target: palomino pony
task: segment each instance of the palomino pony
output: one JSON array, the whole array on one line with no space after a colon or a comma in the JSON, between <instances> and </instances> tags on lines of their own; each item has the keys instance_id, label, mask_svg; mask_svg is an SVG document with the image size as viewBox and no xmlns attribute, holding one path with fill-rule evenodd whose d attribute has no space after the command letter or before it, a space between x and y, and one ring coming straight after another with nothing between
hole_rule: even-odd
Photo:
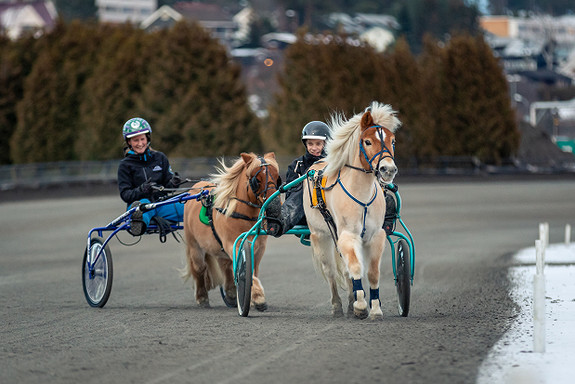
<instances>
[{"instance_id":1,"label":"palomino pony","mask_svg":"<svg viewBox=\"0 0 575 384\"><path fill-rule=\"evenodd\" d=\"M390 106L374 102L362 114L358 114L347 120L340 114L331 115L332 139L327 144L325 161L314 164L310 169L316 169L315 180L304 183L304 207L310 233L314 264L330 285L333 316L343 316L342 303L338 293L338 286L348 289L348 312L353 312L356 317L363 319L370 315L371 320L383 318L379 297L380 264L385 245L386 234L382 228L385 212L385 197L381 186L392 182L397 172L394 160L395 132L401 124ZM366 273L370 288L370 312L361 280Z\"/></svg>"},{"instance_id":2,"label":"palomino pony","mask_svg":"<svg viewBox=\"0 0 575 384\"><path fill-rule=\"evenodd\" d=\"M195 283L195 297L198 304L203 307L209 307L208 291L218 286L223 286L225 295L224 300L230 306L235 306L236 292L233 275L233 244L238 236L251 228L257 219L262 205L268 197L274 193L279 186L279 169L274 152L269 152L262 157L251 153L243 153L230 168L223 163L217 174L213 175L211 182L202 181L195 184L192 188L210 190L209 200L199 201L192 200L185 203L184 216L184 230L186 242L186 268L183 275L186 279L193 275ZM266 248L267 236L259 236L254 246L254 271L251 300L257 310L264 311L267 307L263 288L258 278L259 264ZM206 224L199 219L203 206L207 207L203 218L211 218L211 222Z\"/></svg>"}]
</instances>

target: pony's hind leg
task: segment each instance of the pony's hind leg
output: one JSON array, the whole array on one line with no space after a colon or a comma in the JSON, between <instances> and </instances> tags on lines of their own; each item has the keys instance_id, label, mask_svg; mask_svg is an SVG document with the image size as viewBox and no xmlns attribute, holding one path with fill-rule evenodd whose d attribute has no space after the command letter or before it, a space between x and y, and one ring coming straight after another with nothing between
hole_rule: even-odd
<instances>
[{"instance_id":1,"label":"pony's hind leg","mask_svg":"<svg viewBox=\"0 0 575 384\"><path fill-rule=\"evenodd\" d=\"M191 244L189 242L186 251L187 268L184 275L185 278L192 276L195 284L195 297L197 304L201 307L210 307L209 303L207 275L208 266L205 261L206 255L202 250L195 247Z\"/></svg>"},{"instance_id":2,"label":"pony's hind leg","mask_svg":"<svg viewBox=\"0 0 575 384\"><path fill-rule=\"evenodd\" d=\"M321 269L322 274L330 286L332 311L333 317L339 317L343 316L342 302L338 290L338 277L337 272L338 270L336 262L334 258L340 256L335 250L330 236L328 235L321 236L312 232L310 237L311 241L313 258L314 263L317 269Z\"/></svg>"},{"instance_id":3,"label":"pony's hind leg","mask_svg":"<svg viewBox=\"0 0 575 384\"><path fill-rule=\"evenodd\" d=\"M331 291L331 295L332 313L334 317L342 317L344 314L342 306L342 302L338 292L338 285L335 279L329 279L329 282Z\"/></svg>"}]
</instances>

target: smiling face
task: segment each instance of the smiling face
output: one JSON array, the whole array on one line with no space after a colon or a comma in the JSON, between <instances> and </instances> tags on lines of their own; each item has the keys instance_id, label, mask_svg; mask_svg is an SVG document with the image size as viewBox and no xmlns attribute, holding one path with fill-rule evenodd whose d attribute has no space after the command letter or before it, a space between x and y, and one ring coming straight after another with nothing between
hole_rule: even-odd
<instances>
[{"instance_id":1,"label":"smiling face","mask_svg":"<svg viewBox=\"0 0 575 384\"><path fill-rule=\"evenodd\" d=\"M321 155L325 145L325 141L320 139L307 139L306 142L306 146L307 150L311 155L315 156L319 156Z\"/></svg>"},{"instance_id":2,"label":"smiling face","mask_svg":"<svg viewBox=\"0 0 575 384\"><path fill-rule=\"evenodd\" d=\"M143 154L146 150L148 145L148 141L147 137L145 133L142 133L142 134L132 137L128 139L128 143L132 150L137 154Z\"/></svg>"}]
</instances>

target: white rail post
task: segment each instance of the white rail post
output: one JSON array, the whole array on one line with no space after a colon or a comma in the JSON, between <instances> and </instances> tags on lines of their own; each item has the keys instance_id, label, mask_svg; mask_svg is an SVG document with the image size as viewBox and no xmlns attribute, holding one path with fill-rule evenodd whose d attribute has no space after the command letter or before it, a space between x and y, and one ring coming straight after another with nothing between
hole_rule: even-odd
<instances>
[{"instance_id":1,"label":"white rail post","mask_svg":"<svg viewBox=\"0 0 575 384\"><path fill-rule=\"evenodd\" d=\"M533 334L534 342L534 352L541 353L545 353L545 287L544 264L544 250L545 246L543 240L535 240L536 256L536 273L534 277L534 293L533 310L534 330Z\"/></svg>"},{"instance_id":2,"label":"white rail post","mask_svg":"<svg viewBox=\"0 0 575 384\"><path fill-rule=\"evenodd\" d=\"M541 240L542 246L541 244L542 250L542 255L543 261L545 258L545 251L549 244L549 223L545 222L539 224L539 239Z\"/></svg>"},{"instance_id":3,"label":"white rail post","mask_svg":"<svg viewBox=\"0 0 575 384\"><path fill-rule=\"evenodd\" d=\"M571 232L571 226L570 224L566 224L565 229L565 245L569 245L570 244Z\"/></svg>"}]
</instances>

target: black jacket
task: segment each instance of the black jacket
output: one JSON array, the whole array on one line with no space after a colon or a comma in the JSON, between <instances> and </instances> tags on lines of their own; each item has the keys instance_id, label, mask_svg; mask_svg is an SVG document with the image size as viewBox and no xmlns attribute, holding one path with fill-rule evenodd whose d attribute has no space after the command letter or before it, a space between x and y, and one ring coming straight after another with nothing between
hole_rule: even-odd
<instances>
[{"instance_id":1,"label":"black jacket","mask_svg":"<svg viewBox=\"0 0 575 384\"><path fill-rule=\"evenodd\" d=\"M306 154L300 157L295 159L288 167L286 174L286 184L296 179L306 173L313 163L323 158L325 156L313 156L308 152L306 150ZM286 192L286 199L294 192L299 191L302 187L302 183L298 184L300 185L295 186Z\"/></svg>"},{"instance_id":2,"label":"black jacket","mask_svg":"<svg viewBox=\"0 0 575 384\"><path fill-rule=\"evenodd\" d=\"M154 192L148 195L144 193L141 188L142 184L149 180L167 188L173 188L174 186L171 182L173 174L167 157L161 152L148 149L144 154L138 155L130 150L121 161L118 168L118 186L122 200L128 204L146 198L155 201L166 194L163 192Z\"/></svg>"}]
</instances>

